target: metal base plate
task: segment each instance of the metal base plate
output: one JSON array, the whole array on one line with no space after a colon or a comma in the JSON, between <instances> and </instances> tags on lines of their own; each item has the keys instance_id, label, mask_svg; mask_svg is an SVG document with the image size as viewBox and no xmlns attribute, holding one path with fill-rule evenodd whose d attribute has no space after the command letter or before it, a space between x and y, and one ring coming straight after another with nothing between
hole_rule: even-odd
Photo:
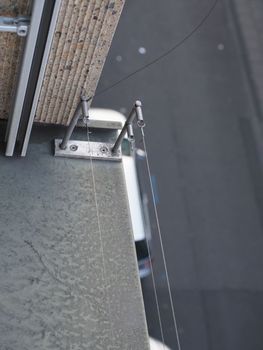
<instances>
[{"instance_id":1,"label":"metal base plate","mask_svg":"<svg viewBox=\"0 0 263 350\"><path fill-rule=\"evenodd\" d=\"M106 160L117 161L121 161L121 151L119 150L116 154L112 154L111 149L113 146L113 144L99 142L87 141L81 141L69 140L66 149L64 150L59 147L62 141L61 139L55 139L55 156L60 157L77 158L88 159L92 158L95 159Z\"/></svg>"}]
</instances>

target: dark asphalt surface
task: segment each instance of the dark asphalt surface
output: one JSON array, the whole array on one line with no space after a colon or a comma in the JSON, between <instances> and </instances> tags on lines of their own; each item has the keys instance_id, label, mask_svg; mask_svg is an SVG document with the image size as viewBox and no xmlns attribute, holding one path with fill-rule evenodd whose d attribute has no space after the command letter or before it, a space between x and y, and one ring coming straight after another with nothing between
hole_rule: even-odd
<instances>
[{"instance_id":1,"label":"dark asphalt surface","mask_svg":"<svg viewBox=\"0 0 263 350\"><path fill-rule=\"evenodd\" d=\"M251 96L244 72L242 57L228 2L220 1L212 15L197 33L175 52L154 66L145 70L112 90L96 98L93 105L128 112L133 102L139 98L143 101L147 126L145 130L151 167L157 183L158 199L158 209L182 350L263 350L262 322L263 318L263 282L262 181L260 160L257 151L260 146L257 141L261 137L255 135L259 121L253 106ZM164 1L150 0L127 1L98 89L99 91L146 63L183 38L200 20L212 5L212 0L168 0ZM156 226L153 221L153 241L154 269L166 342L173 350L177 348ZM152 288L151 277L143 280L143 290L149 331L151 335L161 338ZM145 54L138 53L141 46L147 50Z\"/></svg>"}]
</instances>

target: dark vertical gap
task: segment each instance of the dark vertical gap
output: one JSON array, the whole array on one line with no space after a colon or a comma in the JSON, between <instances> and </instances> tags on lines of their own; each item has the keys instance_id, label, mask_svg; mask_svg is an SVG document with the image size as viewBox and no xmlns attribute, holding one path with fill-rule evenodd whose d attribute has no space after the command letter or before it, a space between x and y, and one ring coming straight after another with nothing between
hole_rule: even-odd
<instances>
[{"instance_id":1,"label":"dark vertical gap","mask_svg":"<svg viewBox=\"0 0 263 350\"><path fill-rule=\"evenodd\" d=\"M18 140L18 151L21 151L22 142L24 139L26 131L33 102L36 87L38 80L40 70L43 56L45 50L48 33L55 3L56 0L46 0L45 3L42 16L37 39L31 69L28 82L26 93L23 106L19 128L17 140Z\"/></svg>"}]
</instances>

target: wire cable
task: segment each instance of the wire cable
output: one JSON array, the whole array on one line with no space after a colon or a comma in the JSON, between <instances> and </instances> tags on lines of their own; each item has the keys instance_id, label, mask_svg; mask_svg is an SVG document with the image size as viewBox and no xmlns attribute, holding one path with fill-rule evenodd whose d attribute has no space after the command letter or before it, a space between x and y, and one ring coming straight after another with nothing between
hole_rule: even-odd
<instances>
[{"instance_id":1,"label":"wire cable","mask_svg":"<svg viewBox=\"0 0 263 350\"><path fill-rule=\"evenodd\" d=\"M177 49L181 46L196 33L199 29L207 20L213 12L219 0L215 0L211 6L208 11L197 25L182 39L165 52L146 64L127 75L105 88L91 96L89 96L88 101L92 99L109 91L135 75L141 72L154 65L166 57L170 55ZM146 156L147 172L148 172L152 196L153 198L154 209L160 243L168 289L170 303L171 305L172 314L175 331L178 350L181 350L181 346L179 334L178 326L175 314L174 305L172 296L170 283L165 254L164 252L163 241L160 227L158 214L156 204L154 198L154 194L150 168L147 151L145 140L145 136L142 127L141 129L144 148ZM93 169L92 159L90 159L93 181L95 200L96 209L101 243L103 263L103 274L105 279L105 265L103 248L100 223L98 206L96 193L95 178L94 174ZM159 318L162 340L164 347L164 338L158 300L157 292L155 289L155 298L157 301L157 310ZM111 320L111 313L110 306L108 301L109 312L109 316ZM90 142L89 137L89 131L87 126L87 132L88 142ZM112 324L111 325L111 332L113 338L113 333ZM153 269L151 264L152 276L153 274ZM153 277L153 282L155 286L154 275ZM105 297L108 299L108 296ZM149 251L149 245L148 248Z\"/></svg>"},{"instance_id":2,"label":"wire cable","mask_svg":"<svg viewBox=\"0 0 263 350\"><path fill-rule=\"evenodd\" d=\"M165 350L165 344L163 326L161 316L159 300L157 290L153 267L151 251L150 247L150 243L148 238L146 238L147 251L148 251L150 267L151 271L151 276L153 287L154 296L156 307L160 332L163 348Z\"/></svg>"},{"instance_id":3,"label":"wire cable","mask_svg":"<svg viewBox=\"0 0 263 350\"><path fill-rule=\"evenodd\" d=\"M112 347L113 345L114 347L114 334L113 330L112 313L111 308L108 291L108 286L106 285L107 281L106 276L106 270L105 257L103 245L102 232L100 217L98 199L97 195L96 182L95 178L93 162L91 152L91 148L89 132L88 121L86 125L86 129L87 135L86 133L89 149L90 157L90 166L92 178L93 191L96 213L98 229L99 233L100 245L102 261L102 271L104 284L104 288L105 298L107 303L108 309L108 314L110 326Z\"/></svg>"},{"instance_id":4,"label":"wire cable","mask_svg":"<svg viewBox=\"0 0 263 350\"><path fill-rule=\"evenodd\" d=\"M170 282L165 254L162 235L160 226L158 213L156 204L154 196L154 192L151 173L148 156L144 133L143 128L139 128L141 129L143 145L144 149L147 168L147 172L148 174L153 202L155 217L160 244L165 273L167 284L169 297L169 301L170 301L173 320L178 350L181 350L181 344L179 334L178 324L176 319L174 305L171 289Z\"/></svg>"},{"instance_id":5,"label":"wire cable","mask_svg":"<svg viewBox=\"0 0 263 350\"><path fill-rule=\"evenodd\" d=\"M181 46L189 39L200 29L210 16L213 12L219 0L215 0L212 6L210 7L208 11L200 21L186 36L162 54L157 57L148 63L137 69L129 74L118 80L112 84L91 96L89 99L91 99L98 96L103 94L114 88L125 81L129 79L135 75L141 72L154 65L163 59L171 54L177 49Z\"/></svg>"}]
</instances>

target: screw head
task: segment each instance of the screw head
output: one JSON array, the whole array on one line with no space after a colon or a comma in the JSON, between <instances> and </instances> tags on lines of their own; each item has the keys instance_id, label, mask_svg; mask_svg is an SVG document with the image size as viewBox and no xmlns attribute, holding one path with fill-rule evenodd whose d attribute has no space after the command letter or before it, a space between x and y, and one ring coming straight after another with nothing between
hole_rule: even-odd
<instances>
[{"instance_id":1,"label":"screw head","mask_svg":"<svg viewBox=\"0 0 263 350\"><path fill-rule=\"evenodd\" d=\"M106 153L109 151L108 147L104 145L100 148L101 153L105 154Z\"/></svg>"},{"instance_id":2,"label":"screw head","mask_svg":"<svg viewBox=\"0 0 263 350\"><path fill-rule=\"evenodd\" d=\"M78 146L73 144L73 145L70 146L70 150L73 151L77 151L78 147Z\"/></svg>"}]
</instances>

